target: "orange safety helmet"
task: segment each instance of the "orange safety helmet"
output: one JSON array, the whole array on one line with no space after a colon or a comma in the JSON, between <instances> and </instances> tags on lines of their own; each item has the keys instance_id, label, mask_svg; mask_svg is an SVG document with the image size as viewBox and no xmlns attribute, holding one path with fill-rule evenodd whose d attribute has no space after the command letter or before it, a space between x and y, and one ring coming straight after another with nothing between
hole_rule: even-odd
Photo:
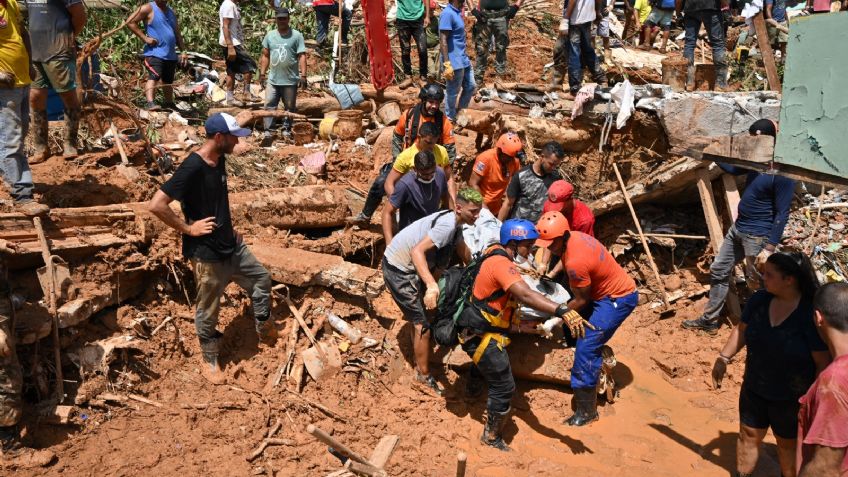
<instances>
[{"instance_id":1,"label":"orange safety helmet","mask_svg":"<svg viewBox=\"0 0 848 477\"><path fill-rule=\"evenodd\" d=\"M556 239L563 236L570 231L570 226L567 218L561 213L556 211L552 211L543 214L536 225L539 237L536 242L537 246L546 248Z\"/></svg>"},{"instance_id":2,"label":"orange safety helmet","mask_svg":"<svg viewBox=\"0 0 848 477\"><path fill-rule=\"evenodd\" d=\"M496 146L503 153L511 157L515 157L523 148L522 142L516 133L508 132L501 135L497 141Z\"/></svg>"}]
</instances>

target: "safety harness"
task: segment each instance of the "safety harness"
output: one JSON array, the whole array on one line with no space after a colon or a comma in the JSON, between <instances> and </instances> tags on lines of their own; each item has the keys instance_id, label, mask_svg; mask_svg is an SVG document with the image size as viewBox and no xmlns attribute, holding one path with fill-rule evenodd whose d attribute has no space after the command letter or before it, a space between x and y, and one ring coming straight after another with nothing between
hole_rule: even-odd
<instances>
[{"instance_id":1,"label":"safety harness","mask_svg":"<svg viewBox=\"0 0 848 477\"><path fill-rule=\"evenodd\" d=\"M422 103L419 103L411 109L407 115L404 136L404 149L410 147L415 141L417 137L420 121ZM441 143L443 124L443 113L438 109L434 115L434 122L437 132L437 137Z\"/></svg>"},{"instance_id":2,"label":"safety harness","mask_svg":"<svg viewBox=\"0 0 848 477\"><path fill-rule=\"evenodd\" d=\"M502 350L510 344L511 340L504 334L516 320L518 316L516 312L517 302L510 298L500 311L493 308L489 303L501 298L508 293L503 290L497 290L483 299L474 298L473 293L469 296L470 309L487 322L486 330L481 334L474 334L481 337L481 341L472 357L473 364L477 364L487 349L489 342L493 340L498 344L498 348ZM497 245L483 259L496 255L508 257L507 252ZM460 342L465 342L461 335Z\"/></svg>"}]
</instances>

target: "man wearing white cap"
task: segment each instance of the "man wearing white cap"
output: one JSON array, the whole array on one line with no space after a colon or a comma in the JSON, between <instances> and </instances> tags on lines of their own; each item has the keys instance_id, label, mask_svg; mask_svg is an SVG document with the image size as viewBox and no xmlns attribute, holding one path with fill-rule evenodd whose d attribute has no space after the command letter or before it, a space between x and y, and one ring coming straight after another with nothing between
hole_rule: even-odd
<instances>
[{"instance_id":1,"label":"man wearing white cap","mask_svg":"<svg viewBox=\"0 0 848 477\"><path fill-rule=\"evenodd\" d=\"M234 281L251 295L258 338L263 339L270 334L272 324L269 320L271 279L268 271L256 260L232 225L228 196L225 155L232 152L240 137L249 136L250 130L240 127L234 117L220 112L209 117L205 125L207 140L198 150L187 157L173 175L152 198L149 205L150 211L166 224L183 234L183 255L191 261L197 286L197 303L195 323L204 361L201 374L213 384L222 384L227 380L218 362L219 342L223 334L217 330L219 300L229 282ZM168 205L174 200L180 201L185 219L180 218Z\"/></svg>"}]
</instances>

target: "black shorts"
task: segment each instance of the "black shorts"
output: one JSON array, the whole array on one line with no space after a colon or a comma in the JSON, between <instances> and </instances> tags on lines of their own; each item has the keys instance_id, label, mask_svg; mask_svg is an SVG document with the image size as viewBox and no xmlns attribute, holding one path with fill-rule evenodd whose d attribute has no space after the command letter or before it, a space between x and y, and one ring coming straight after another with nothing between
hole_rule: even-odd
<instances>
[{"instance_id":1,"label":"black shorts","mask_svg":"<svg viewBox=\"0 0 848 477\"><path fill-rule=\"evenodd\" d=\"M227 47L222 47L223 55L226 62L226 70L229 75L252 73L257 70L257 64L249 54L242 44L235 47L236 53L236 57L231 61L227 59Z\"/></svg>"},{"instance_id":2,"label":"black shorts","mask_svg":"<svg viewBox=\"0 0 848 477\"><path fill-rule=\"evenodd\" d=\"M746 388L743 383L740 393L739 404L740 422L749 427L757 429L766 429L771 428L775 436L785 439L797 439L799 404L797 400L783 400L777 401L764 398Z\"/></svg>"},{"instance_id":3,"label":"black shorts","mask_svg":"<svg viewBox=\"0 0 848 477\"><path fill-rule=\"evenodd\" d=\"M428 322L427 314L424 307L423 301L424 289L423 284L416 272L405 272L389 264L384 257L382 263L384 282L391 295L398 306L401 310L405 319L415 324L423 324Z\"/></svg>"},{"instance_id":4,"label":"black shorts","mask_svg":"<svg viewBox=\"0 0 848 477\"><path fill-rule=\"evenodd\" d=\"M148 57L144 57L143 62L145 68L148 73L148 78L155 81L161 81L165 84L171 84L174 82L177 65L177 60L165 60L157 57L149 56Z\"/></svg>"}]
</instances>

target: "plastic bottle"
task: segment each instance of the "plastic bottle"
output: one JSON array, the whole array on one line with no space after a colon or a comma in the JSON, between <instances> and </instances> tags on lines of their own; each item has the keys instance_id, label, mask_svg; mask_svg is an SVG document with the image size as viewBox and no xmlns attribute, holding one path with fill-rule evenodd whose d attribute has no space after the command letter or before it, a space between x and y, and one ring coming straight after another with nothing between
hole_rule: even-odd
<instances>
[{"instance_id":1,"label":"plastic bottle","mask_svg":"<svg viewBox=\"0 0 848 477\"><path fill-rule=\"evenodd\" d=\"M352 344L358 344L362 339L362 335L361 331L357 329L342 319L331 312L327 312L327 317L331 327L343 335L350 340Z\"/></svg>"}]
</instances>

